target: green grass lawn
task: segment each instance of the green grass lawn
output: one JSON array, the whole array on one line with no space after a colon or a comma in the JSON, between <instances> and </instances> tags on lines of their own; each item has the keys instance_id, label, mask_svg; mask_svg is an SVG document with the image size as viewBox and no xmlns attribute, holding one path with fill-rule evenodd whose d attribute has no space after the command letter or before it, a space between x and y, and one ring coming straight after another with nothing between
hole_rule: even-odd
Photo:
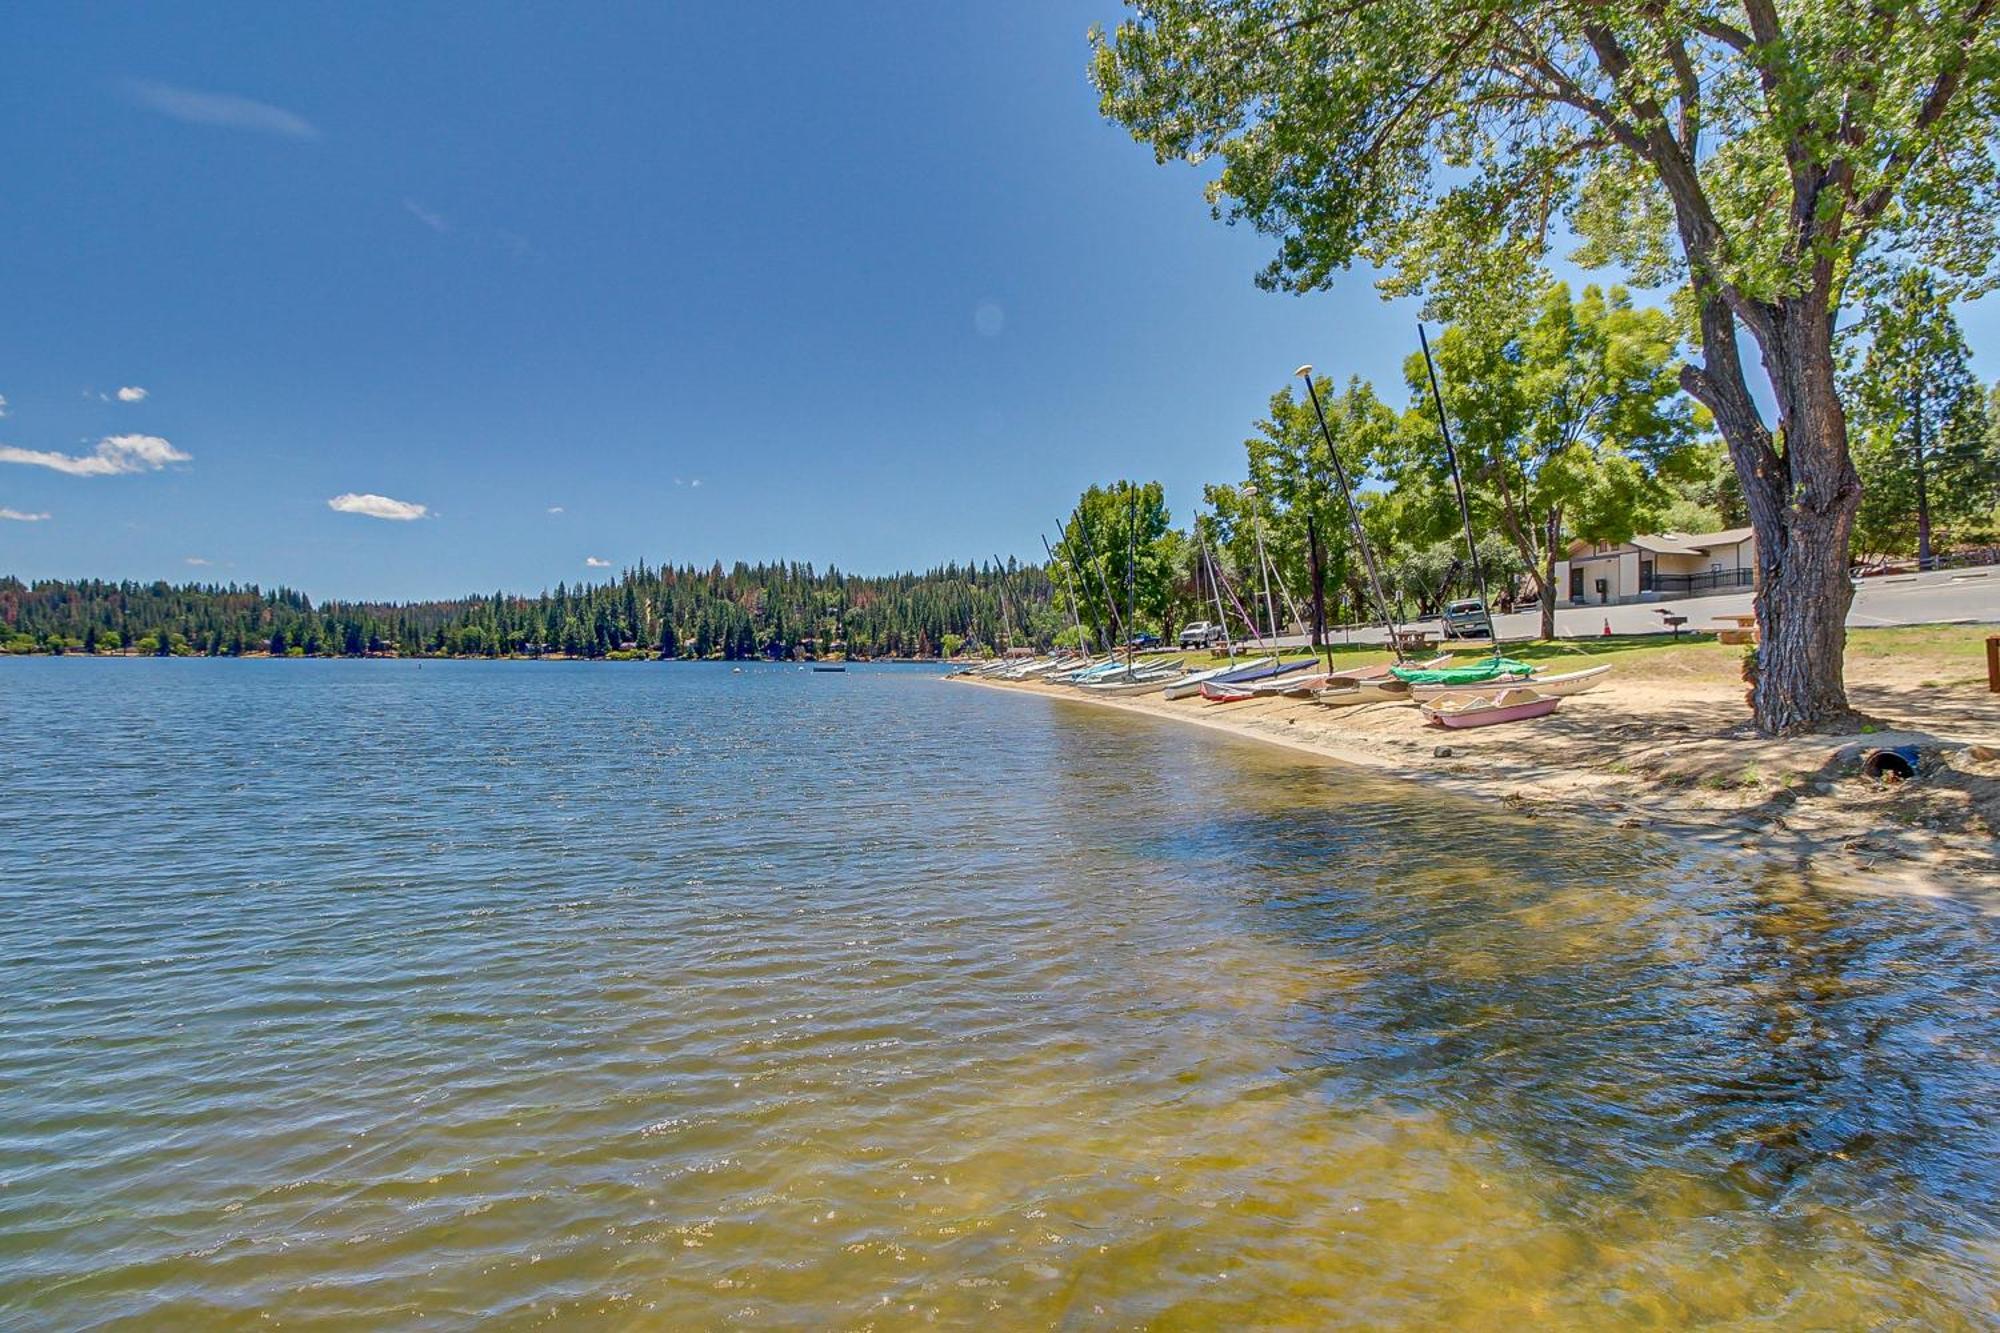
<instances>
[{"instance_id":1,"label":"green grass lawn","mask_svg":"<svg viewBox=\"0 0 2000 1333\"><path fill-rule=\"evenodd\" d=\"M1985 639L2000 629L1990 625L1940 625L1849 630L1846 662L1849 679L1857 684L1892 672L1898 678L1917 676L1922 682L1955 685L1985 680ZM1547 641L1506 641L1501 648L1506 656L1521 661L1580 667L1605 660L1676 677L1738 681L1745 647L1720 644L1711 633L1683 633L1678 640L1667 634L1593 636ZM1327 647L1336 669L1391 660L1381 645L1335 644ZM1454 642L1436 649L1468 662L1492 651L1484 642ZM1178 655L1189 670L1205 669L1228 660L1222 653L1189 652ZM1254 648L1239 648L1239 656L1258 656ZM1287 652L1286 661L1304 658L1305 653Z\"/></svg>"}]
</instances>

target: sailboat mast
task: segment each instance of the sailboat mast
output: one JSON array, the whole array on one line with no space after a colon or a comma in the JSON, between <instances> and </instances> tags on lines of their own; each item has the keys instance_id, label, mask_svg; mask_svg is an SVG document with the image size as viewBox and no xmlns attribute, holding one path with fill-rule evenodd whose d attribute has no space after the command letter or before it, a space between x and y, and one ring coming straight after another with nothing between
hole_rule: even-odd
<instances>
[{"instance_id":1,"label":"sailboat mast","mask_svg":"<svg viewBox=\"0 0 2000 1333\"><path fill-rule=\"evenodd\" d=\"M1303 629L1307 623L1296 600L1291 594L1282 577L1277 571L1274 559L1271 563L1271 573L1277 576L1277 588L1279 597L1287 607L1290 624Z\"/></svg>"},{"instance_id":2,"label":"sailboat mast","mask_svg":"<svg viewBox=\"0 0 2000 1333\"><path fill-rule=\"evenodd\" d=\"M1095 554L1094 544L1083 508L1080 504L1074 513L1085 547L1086 557L1098 573L1101 590L1105 598L1108 618L1112 621L1113 634L1122 632L1122 627L1118 622L1118 609L1112 597L1107 573Z\"/></svg>"},{"instance_id":3,"label":"sailboat mast","mask_svg":"<svg viewBox=\"0 0 2000 1333\"><path fill-rule=\"evenodd\" d=\"M1197 521L1195 526L1203 565L1207 569L1211 592L1217 612L1217 624L1223 631L1225 638L1225 649L1232 663L1236 658L1233 637L1228 627L1226 614L1221 598L1221 589L1217 573L1207 547L1205 539Z\"/></svg>"},{"instance_id":4,"label":"sailboat mast","mask_svg":"<svg viewBox=\"0 0 2000 1333\"><path fill-rule=\"evenodd\" d=\"M1244 494L1250 499L1253 536L1258 557L1268 625L1271 633L1271 646L1276 647L1277 625L1270 585L1269 564L1262 539L1258 500L1261 493L1253 482L1244 487Z\"/></svg>"},{"instance_id":5,"label":"sailboat mast","mask_svg":"<svg viewBox=\"0 0 2000 1333\"><path fill-rule=\"evenodd\" d=\"M1001 612L1003 647L1003 651L1011 651L1011 616L1009 611L1007 595L1007 575L999 556L995 553L994 557Z\"/></svg>"},{"instance_id":6,"label":"sailboat mast","mask_svg":"<svg viewBox=\"0 0 2000 1333\"><path fill-rule=\"evenodd\" d=\"M1125 573L1127 612L1126 621L1130 628L1125 635L1126 643L1127 673L1131 673L1134 655L1134 641L1137 637L1136 624L1136 567L1138 504L1136 488L1127 482L1128 516L1128 557Z\"/></svg>"},{"instance_id":7,"label":"sailboat mast","mask_svg":"<svg viewBox=\"0 0 2000 1333\"><path fill-rule=\"evenodd\" d=\"M1392 651L1399 661L1403 658L1394 615L1384 594L1372 548L1367 539L1349 480L1336 448L1311 376L1313 366L1305 365L1296 372L1305 382L1328 453L1332 468L1350 518L1351 528L1363 557L1373 594L1388 629Z\"/></svg>"},{"instance_id":8,"label":"sailboat mast","mask_svg":"<svg viewBox=\"0 0 2000 1333\"><path fill-rule=\"evenodd\" d=\"M1078 632L1078 648L1088 656L1091 648L1080 621L1074 575L1069 571L1064 569L1064 577L1070 592L1069 600L1073 624ZM1052 571L1056 569L1058 563L1044 534L1039 534Z\"/></svg>"},{"instance_id":9,"label":"sailboat mast","mask_svg":"<svg viewBox=\"0 0 2000 1333\"><path fill-rule=\"evenodd\" d=\"M1467 545L1489 630L1493 632L1495 659L1499 657L1498 635L1492 624L1493 607L1487 590L1482 563L1477 552L1467 496L1448 423L1437 374L1424 328L1420 322L1419 335L1440 428L1462 518Z\"/></svg>"}]
</instances>

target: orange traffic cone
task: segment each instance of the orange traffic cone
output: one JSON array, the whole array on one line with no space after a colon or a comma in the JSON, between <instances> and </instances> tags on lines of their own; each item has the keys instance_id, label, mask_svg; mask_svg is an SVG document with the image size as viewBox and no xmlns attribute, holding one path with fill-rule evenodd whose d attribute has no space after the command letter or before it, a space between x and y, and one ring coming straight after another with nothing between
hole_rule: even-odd
<instances>
[{"instance_id":1,"label":"orange traffic cone","mask_svg":"<svg viewBox=\"0 0 2000 1333\"><path fill-rule=\"evenodd\" d=\"M1606 617L1603 623L1602 636L1609 636L1613 633L1609 623L1608 617Z\"/></svg>"}]
</instances>

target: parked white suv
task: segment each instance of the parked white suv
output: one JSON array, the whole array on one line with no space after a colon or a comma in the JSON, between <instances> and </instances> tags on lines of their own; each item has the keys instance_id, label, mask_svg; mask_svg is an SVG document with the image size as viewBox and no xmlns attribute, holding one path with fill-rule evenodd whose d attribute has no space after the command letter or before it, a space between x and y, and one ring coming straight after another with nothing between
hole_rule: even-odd
<instances>
[{"instance_id":1,"label":"parked white suv","mask_svg":"<svg viewBox=\"0 0 2000 1333\"><path fill-rule=\"evenodd\" d=\"M1198 621L1185 626L1178 636L1178 646L1182 648L1210 648L1226 641L1226 634L1222 626L1205 621Z\"/></svg>"}]
</instances>

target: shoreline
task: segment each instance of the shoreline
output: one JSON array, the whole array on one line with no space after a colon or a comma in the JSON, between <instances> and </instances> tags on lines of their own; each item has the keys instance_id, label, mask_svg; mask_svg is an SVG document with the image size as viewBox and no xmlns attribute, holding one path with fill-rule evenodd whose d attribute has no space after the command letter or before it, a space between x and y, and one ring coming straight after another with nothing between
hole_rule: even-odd
<instances>
[{"instance_id":1,"label":"shoreline","mask_svg":"<svg viewBox=\"0 0 2000 1333\"><path fill-rule=\"evenodd\" d=\"M90 660L136 660L414 662L520 662L679 665L753 665L798 666L835 663L845 665L945 666L949 663L939 658L906 657L773 659L769 658L662 658L655 656L568 656L560 654L440 655L345 654L197 653L158 654L128 651L87 653L80 651L57 653L40 651L23 653L0 652L0 661L11 659L71 658Z\"/></svg>"},{"instance_id":2,"label":"shoreline","mask_svg":"<svg viewBox=\"0 0 2000 1333\"><path fill-rule=\"evenodd\" d=\"M1865 733L1765 739L1748 731L1739 686L1620 679L1617 670L1608 686L1564 700L1559 713L1536 722L1460 731L1428 726L1408 704L1385 703L1330 709L1311 701L1280 698L1220 705L1151 695L1098 698L1066 686L967 678L955 682L1152 717L1318 757L1496 805L1517 817L1570 816L1663 835L1712 852L1752 856L1832 887L1939 897L2000 914L2000 843L1992 831L2000 816L2000 697L1955 690L1942 706L1888 686L1856 685L1855 701L1865 711L1907 716L1917 702L1943 714ZM1860 755L1870 748L1918 745L1926 756L1921 778L1890 785L1859 774Z\"/></svg>"}]
</instances>

